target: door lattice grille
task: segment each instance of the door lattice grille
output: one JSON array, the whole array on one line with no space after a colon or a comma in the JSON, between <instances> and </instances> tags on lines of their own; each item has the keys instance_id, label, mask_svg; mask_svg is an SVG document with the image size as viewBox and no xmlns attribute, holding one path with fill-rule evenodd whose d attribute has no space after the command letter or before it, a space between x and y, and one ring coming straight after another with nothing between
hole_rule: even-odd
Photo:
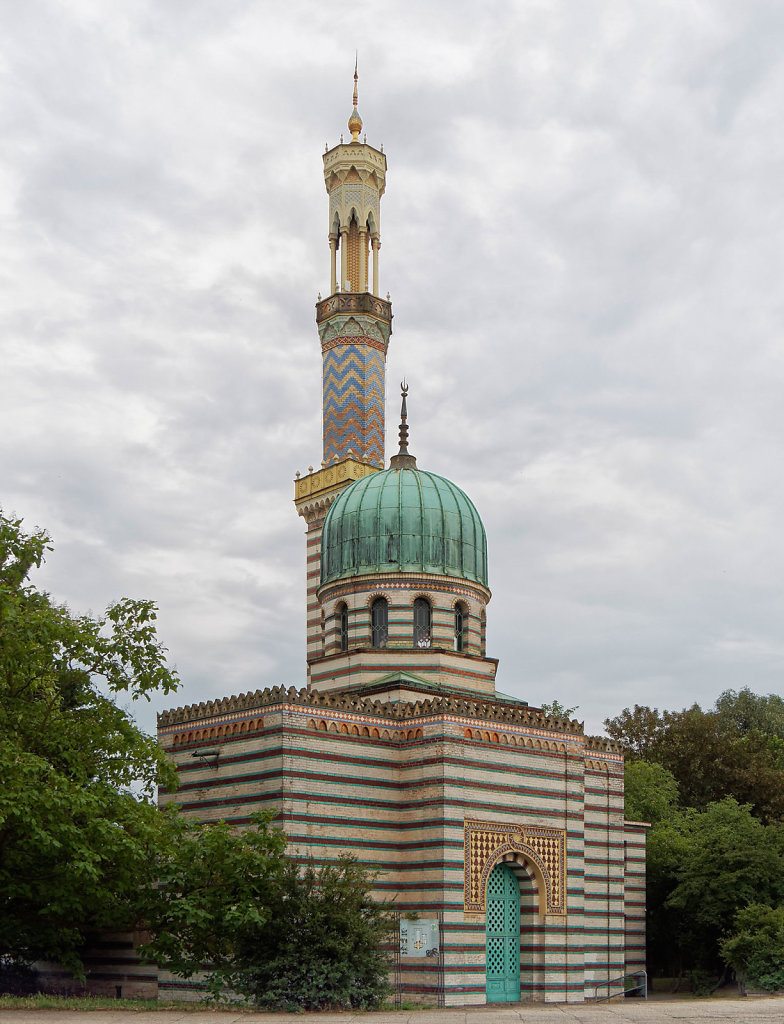
<instances>
[{"instance_id":1,"label":"door lattice grille","mask_svg":"<svg viewBox=\"0 0 784 1024\"><path fill-rule=\"evenodd\" d=\"M486 912L486 989L488 1002L517 1002L520 997L520 888L514 873L506 865L498 864L488 877Z\"/></svg>"}]
</instances>

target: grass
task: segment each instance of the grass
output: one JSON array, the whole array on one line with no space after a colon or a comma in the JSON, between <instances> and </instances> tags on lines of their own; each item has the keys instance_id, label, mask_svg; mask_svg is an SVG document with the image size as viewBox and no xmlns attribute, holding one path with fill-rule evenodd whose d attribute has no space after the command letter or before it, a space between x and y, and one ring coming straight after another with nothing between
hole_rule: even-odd
<instances>
[{"instance_id":1,"label":"grass","mask_svg":"<svg viewBox=\"0 0 784 1024\"><path fill-rule=\"evenodd\" d=\"M259 1013L259 1009L237 1003L190 1002L148 999L119 999L107 997L87 996L82 997L61 995L39 994L29 996L18 996L0 995L0 1011L21 1009L73 1011L126 1010L141 1012L175 1010L179 1012L197 1012L229 1010L234 1013L242 1012ZM397 1010L424 1010L433 1008L421 1004L403 1000L397 1008L393 1002L384 1003L379 1009L387 1012Z\"/></svg>"},{"instance_id":2,"label":"grass","mask_svg":"<svg viewBox=\"0 0 784 1024\"><path fill-rule=\"evenodd\" d=\"M184 1012L228 1008L202 1002L187 1002L166 1000L99 997L95 996L86 996L82 997L36 994L29 996L0 995L0 1011L18 1009L83 1011L106 1010L164 1011L175 1010ZM245 1008L231 1005L232 1012Z\"/></svg>"}]
</instances>

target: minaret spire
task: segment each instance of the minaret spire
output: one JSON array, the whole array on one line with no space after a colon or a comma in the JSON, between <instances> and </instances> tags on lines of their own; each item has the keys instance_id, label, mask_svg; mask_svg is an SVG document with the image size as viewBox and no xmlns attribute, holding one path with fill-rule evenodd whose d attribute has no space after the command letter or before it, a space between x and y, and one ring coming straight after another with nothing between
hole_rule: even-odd
<instances>
[{"instance_id":1,"label":"minaret spire","mask_svg":"<svg viewBox=\"0 0 784 1024\"><path fill-rule=\"evenodd\" d=\"M356 107L358 99L358 89L357 85L358 81L358 50L355 50L355 59L354 82L353 102L353 106Z\"/></svg>"},{"instance_id":2,"label":"minaret spire","mask_svg":"<svg viewBox=\"0 0 784 1024\"><path fill-rule=\"evenodd\" d=\"M348 121L348 127L352 137L352 143L359 144L359 134L362 129L363 123L357 109L358 99L358 51L355 56L354 84L353 97L353 109Z\"/></svg>"}]
</instances>

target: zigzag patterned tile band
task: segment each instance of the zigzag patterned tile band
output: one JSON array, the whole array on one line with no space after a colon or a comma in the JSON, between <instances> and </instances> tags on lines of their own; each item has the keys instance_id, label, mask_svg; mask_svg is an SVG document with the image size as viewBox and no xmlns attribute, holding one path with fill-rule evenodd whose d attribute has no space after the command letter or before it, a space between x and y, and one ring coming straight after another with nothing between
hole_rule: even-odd
<instances>
[{"instance_id":1,"label":"zigzag patterned tile band","mask_svg":"<svg viewBox=\"0 0 784 1024\"><path fill-rule=\"evenodd\" d=\"M356 343L332 347L323 353L323 421L324 459L329 462L349 457L349 448L355 457L379 466L384 465L384 425L385 361L383 352L356 339Z\"/></svg>"}]
</instances>

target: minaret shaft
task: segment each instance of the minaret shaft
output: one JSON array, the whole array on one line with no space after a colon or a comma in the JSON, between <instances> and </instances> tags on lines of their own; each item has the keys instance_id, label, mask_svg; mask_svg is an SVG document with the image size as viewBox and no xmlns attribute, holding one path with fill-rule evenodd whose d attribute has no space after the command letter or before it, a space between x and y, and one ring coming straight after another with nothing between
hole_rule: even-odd
<instances>
[{"instance_id":1,"label":"minaret shaft","mask_svg":"<svg viewBox=\"0 0 784 1024\"><path fill-rule=\"evenodd\" d=\"M392 317L390 303L366 293L350 293L340 292L317 304L317 324L321 340L323 367L323 459L329 464L351 457L381 469L384 464L385 404L385 364Z\"/></svg>"}]
</instances>

